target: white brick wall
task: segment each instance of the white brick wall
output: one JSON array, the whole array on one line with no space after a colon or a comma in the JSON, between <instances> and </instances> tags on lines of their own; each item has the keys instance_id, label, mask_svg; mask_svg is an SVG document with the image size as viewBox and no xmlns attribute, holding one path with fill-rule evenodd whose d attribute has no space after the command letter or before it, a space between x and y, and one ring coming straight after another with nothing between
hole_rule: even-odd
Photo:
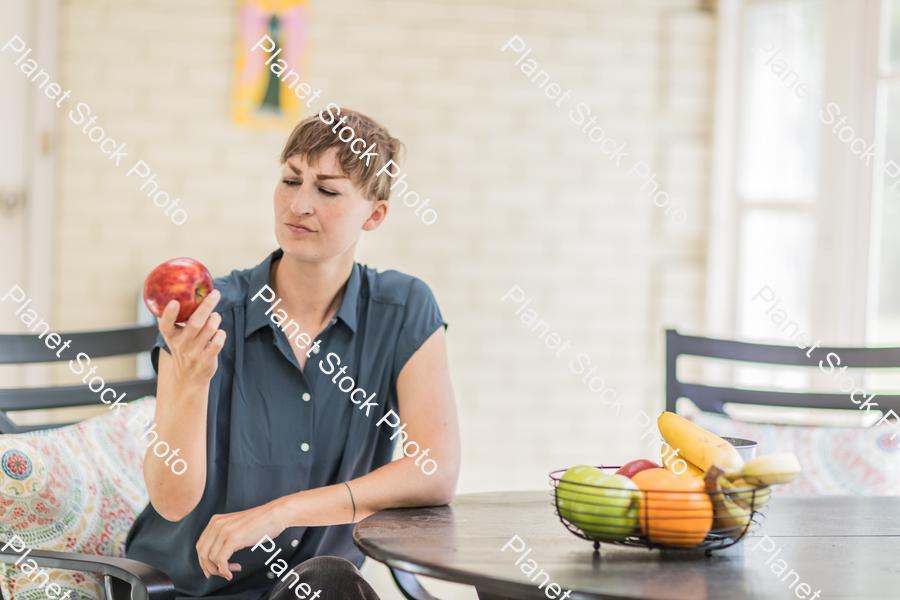
<instances>
[{"instance_id":1,"label":"white brick wall","mask_svg":"<svg viewBox=\"0 0 900 600\"><path fill-rule=\"evenodd\" d=\"M699 0L557 1L463 0L453 2L344 0L314 3L311 81L322 92L313 109L331 101L373 115L408 145L407 180L439 212L438 222L427 227L397 200L384 227L364 237L358 259L381 269L395 268L421 277L434 289L448 322L452 373L462 421L464 459L459 491L546 488L548 471L579 463L616 464L651 454L638 441L641 430L609 412L566 366L578 351L588 354L606 381L652 415L663 408L662 327L698 330L703 309L707 190L713 66L713 17L695 10ZM86 101L114 139L127 142L130 159L143 158L152 167L162 188L179 197L190 216L186 224L177 228L137 189L141 182L112 165L61 112L56 316L59 329L95 328L130 322L143 276L155 265L173 256L193 255L218 275L257 264L274 246L271 207L277 156L287 132L246 132L228 122L228 95L232 47L232 4L207 0L80 0L63 3L62 76L76 101ZM499 299L516 283L533 298L531 305L575 351L558 360L513 314L515 307ZM513 65L516 57L499 49L515 33L534 49L530 56L573 96L561 110ZM577 102L587 102L609 135L627 144L628 157L617 170L567 117ZM651 165L661 186L688 210L688 222L676 226L638 190L641 180L624 174L638 158Z\"/></svg>"}]
</instances>

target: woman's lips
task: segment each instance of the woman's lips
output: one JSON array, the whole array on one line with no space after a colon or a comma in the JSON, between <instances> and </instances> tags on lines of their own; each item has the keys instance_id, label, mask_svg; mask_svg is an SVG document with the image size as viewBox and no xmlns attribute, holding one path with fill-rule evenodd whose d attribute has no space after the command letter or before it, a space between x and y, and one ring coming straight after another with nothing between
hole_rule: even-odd
<instances>
[{"instance_id":1,"label":"woman's lips","mask_svg":"<svg viewBox=\"0 0 900 600\"><path fill-rule=\"evenodd\" d=\"M299 235L311 233L314 231L303 225L298 225L287 223L285 224L291 233Z\"/></svg>"}]
</instances>

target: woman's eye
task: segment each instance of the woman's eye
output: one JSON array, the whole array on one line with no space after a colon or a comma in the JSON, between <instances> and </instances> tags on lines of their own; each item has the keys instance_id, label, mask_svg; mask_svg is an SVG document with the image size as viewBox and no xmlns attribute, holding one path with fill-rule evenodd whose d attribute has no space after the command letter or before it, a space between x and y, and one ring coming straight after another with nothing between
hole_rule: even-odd
<instances>
[{"instance_id":1,"label":"woman's eye","mask_svg":"<svg viewBox=\"0 0 900 600\"><path fill-rule=\"evenodd\" d=\"M300 182L296 182L298 181L284 179L283 182L285 184L289 186L301 185L300 184Z\"/></svg>"},{"instance_id":2,"label":"woman's eye","mask_svg":"<svg viewBox=\"0 0 900 600\"><path fill-rule=\"evenodd\" d=\"M321 193L322 193L327 196L335 196L339 194L337 192L333 192L323 188L319 188Z\"/></svg>"}]
</instances>

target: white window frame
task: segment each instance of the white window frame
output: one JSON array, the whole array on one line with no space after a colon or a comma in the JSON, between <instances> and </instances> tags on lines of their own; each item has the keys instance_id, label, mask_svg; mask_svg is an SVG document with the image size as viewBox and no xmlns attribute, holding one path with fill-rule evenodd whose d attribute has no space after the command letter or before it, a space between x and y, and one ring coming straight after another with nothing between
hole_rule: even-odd
<instances>
[{"instance_id":1,"label":"white window frame","mask_svg":"<svg viewBox=\"0 0 900 600\"><path fill-rule=\"evenodd\" d=\"M880 205L873 195L873 182L885 158L877 155L872 165L866 168L823 123L820 159L819 193L813 207L815 238L811 333L826 344L865 345L867 316L872 309L873 268L872 257L877 255L876 236ZM721 0L719 4L715 102L712 148L706 305L706 334L713 337L735 338L737 299L739 234L739 209L735 192L742 52L750 51L743 42L744 14L746 6L772 0ZM821 104L813 104L816 115L830 101L840 105L842 115L850 114L859 135L868 140L875 140L881 0L825 0L825 77ZM876 146L883 153L883 141Z\"/></svg>"}]
</instances>

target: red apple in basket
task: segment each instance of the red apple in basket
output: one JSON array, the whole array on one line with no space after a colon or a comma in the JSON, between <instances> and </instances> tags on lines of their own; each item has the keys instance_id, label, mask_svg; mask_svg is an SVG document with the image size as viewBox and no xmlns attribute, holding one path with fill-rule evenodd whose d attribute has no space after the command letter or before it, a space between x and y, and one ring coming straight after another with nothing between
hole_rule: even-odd
<instances>
[{"instance_id":1,"label":"red apple in basket","mask_svg":"<svg viewBox=\"0 0 900 600\"><path fill-rule=\"evenodd\" d=\"M183 323L190 317L205 297L214 290L213 280L207 268L199 262L190 258L176 258L165 262L153 269L145 281L143 295L146 307L159 318L170 301L178 300L180 307L176 322Z\"/></svg>"},{"instance_id":2,"label":"red apple in basket","mask_svg":"<svg viewBox=\"0 0 900 600\"><path fill-rule=\"evenodd\" d=\"M631 479L636 474L644 470L655 468L661 468L661 466L649 460L644 459L640 459L629 462L618 469L615 474L619 475L623 475Z\"/></svg>"}]
</instances>

